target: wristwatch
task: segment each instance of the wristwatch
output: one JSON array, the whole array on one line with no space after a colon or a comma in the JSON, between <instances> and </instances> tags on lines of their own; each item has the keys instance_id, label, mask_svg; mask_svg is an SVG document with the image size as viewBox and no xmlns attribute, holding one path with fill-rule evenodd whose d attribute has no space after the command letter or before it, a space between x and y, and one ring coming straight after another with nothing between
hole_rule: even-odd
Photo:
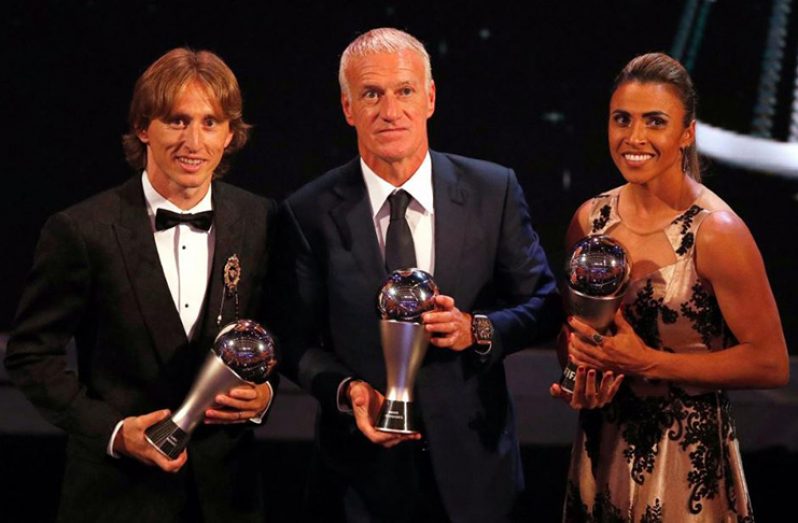
<instances>
[{"instance_id":1,"label":"wristwatch","mask_svg":"<svg viewBox=\"0 0 798 523\"><path fill-rule=\"evenodd\" d=\"M486 315L480 314L472 314L472 332L475 342L474 351L478 354L483 356L490 353L492 346L492 340L494 329L491 321Z\"/></svg>"}]
</instances>

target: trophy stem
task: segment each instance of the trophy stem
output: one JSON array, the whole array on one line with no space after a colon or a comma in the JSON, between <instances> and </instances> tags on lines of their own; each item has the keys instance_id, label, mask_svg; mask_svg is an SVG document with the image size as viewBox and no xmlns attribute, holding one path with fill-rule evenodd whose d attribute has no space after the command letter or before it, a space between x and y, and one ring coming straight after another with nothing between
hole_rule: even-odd
<instances>
[{"instance_id":1,"label":"trophy stem","mask_svg":"<svg viewBox=\"0 0 798 523\"><path fill-rule=\"evenodd\" d=\"M390 320L381 320L380 324L382 347L386 365L387 388L384 403L376 426L378 430L396 433L411 434L416 432L412 416L413 390L416 377L427 350L430 337L422 324Z\"/></svg>"},{"instance_id":2,"label":"trophy stem","mask_svg":"<svg viewBox=\"0 0 798 523\"><path fill-rule=\"evenodd\" d=\"M204 411L214 403L216 395L244 382L241 378L220 359L214 352L210 351L189 393L181 406L174 415L151 426L145 432L145 437L150 444L163 454L171 459L177 458L188 443L191 433L204 417Z\"/></svg>"}]
</instances>

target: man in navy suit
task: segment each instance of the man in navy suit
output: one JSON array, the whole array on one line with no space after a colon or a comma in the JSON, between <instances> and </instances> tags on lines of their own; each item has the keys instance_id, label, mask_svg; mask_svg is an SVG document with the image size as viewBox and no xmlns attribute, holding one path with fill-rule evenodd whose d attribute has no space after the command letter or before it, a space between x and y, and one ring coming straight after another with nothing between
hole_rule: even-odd
<instances>
[{"instance_id":1,"label":"man in navy suit","mask_svg":"<svg viewBox=\"0 0 798 523\"><path fill-rule=\"evenodd\" d=\"M123 139L126 157L137 174L122 185L51 216L42 230L33 265L14 323L5 361L10 376L47 419L68 433L67 456L59 512L60 521L259 521L263 520L259 463L253 452L251 421L259 422L272 400L272 385L240 386L216 397L217 404L205 412L205 423L195 430L186 452L171 460L146 442L143 431L164 418L183 401L220 328L237 317L258 318L261 313L262 290L267 265L266 234L275 205L271 201L215 180L226 168L226 158L246 144L249 127L242 118L242 98L235 75L220 58L211 52L176 48L155 61L137 80L130 109L130 131ZM241 270L236 296L225 292L224 267L236 259ZM66 346L73 337L77 348L78 376L66 367Z\"/></svg>"},{"instance_id":2,"label":"man in navy suit","mask_svg":"<svg viewBox=\"0 0 798 523\"><path fill-rule=\"evenodd\" d=\"M359 157L311 182L287 199L281 211L282 258L278 275L288 307L280 327L285 354L284 372L318 399L320 406L307 506L311 521L506 521L516 513L523 477L512 404L506 387L503 358L558 330L560 315L555 283L531 223L523 193L512 170L491 163L428 150L427 121L435 111L436 93L427 52L419 41L405 32L382 27L361 35L342 53L339 74L344 117L356 129ZM436 298L436 309L422 318L433 339L416 381L416 406L420 411L421 435L395 435L374 429L386 384L385 366L380 346L376 296L389 271L408 264L432 273L442 295Z\"/></svg>"}]
</instances>

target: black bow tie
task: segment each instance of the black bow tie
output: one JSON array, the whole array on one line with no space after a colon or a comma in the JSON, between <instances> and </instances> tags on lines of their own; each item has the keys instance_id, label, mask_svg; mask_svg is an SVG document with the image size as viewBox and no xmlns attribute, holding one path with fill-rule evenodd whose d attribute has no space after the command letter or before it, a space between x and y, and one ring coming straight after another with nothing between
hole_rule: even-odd
<instances>
[{"instance_id":1,"label":"black bow tie","mask_svg":"<svg viewBox=\"0 0 798 523\"><path fill-rule=\"evenodd\" d=\"M188 224L198 229L209 230L213 221L213 211L208 211L196 213L177 213L162 209L158 209L156 213L155 222L156 231L166 230L182 223Z\"/></svg>"}]
</instances>

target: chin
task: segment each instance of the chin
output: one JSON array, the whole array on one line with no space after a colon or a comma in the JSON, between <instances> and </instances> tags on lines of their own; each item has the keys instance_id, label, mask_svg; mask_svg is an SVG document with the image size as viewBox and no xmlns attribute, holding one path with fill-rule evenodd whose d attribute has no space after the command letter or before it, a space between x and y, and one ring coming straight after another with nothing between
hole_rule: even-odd
<instances>
[{"instance_id":1,"label":"chin","mask_svg":"<svg viewBox=\"0 0 798 523\"><path fill-rule=\"evenodd\" d=\"M186 188L196 188L201 187L205 184L212 179L212 175L202 175L198 174L186 174L174 177L173 181L180 186Z\"/></svg>"},{"instance_id":2,"label":"chin","mask_svg":"<svg viewBox=\"0 0 798 523\"><path fill-rule=\"evenodd\" d=\"M645 185L651 181L654 177L646 176L631 176L623 175L624 178L628 183L636 185Z\"/></svg>"}]
</instances>

